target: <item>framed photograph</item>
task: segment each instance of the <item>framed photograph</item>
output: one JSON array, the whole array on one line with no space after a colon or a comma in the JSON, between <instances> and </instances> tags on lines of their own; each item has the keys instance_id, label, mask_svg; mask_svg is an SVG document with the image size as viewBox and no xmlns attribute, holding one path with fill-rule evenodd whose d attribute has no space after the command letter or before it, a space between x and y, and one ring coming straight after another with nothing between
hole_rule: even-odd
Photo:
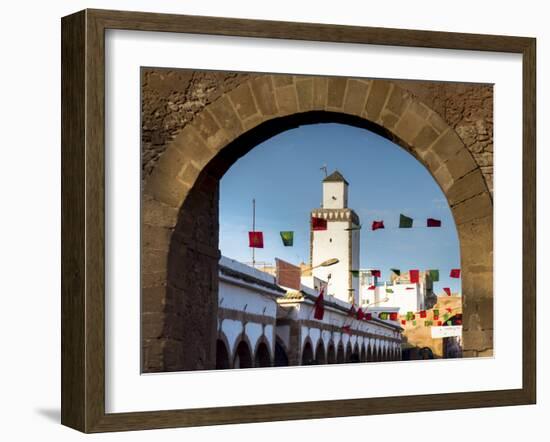
<instances>
[{"instance_id":1,"label":"framed photograph","mask_svg":"<svg viewBox=\"0 0 550 442\"><path fill-rule=\"evenodd\" d=\"M62 18L62 423L85 433L528 404L536 401L535 270L535 38L95 10L87 10Z\"/></svg>"}]
</instances>

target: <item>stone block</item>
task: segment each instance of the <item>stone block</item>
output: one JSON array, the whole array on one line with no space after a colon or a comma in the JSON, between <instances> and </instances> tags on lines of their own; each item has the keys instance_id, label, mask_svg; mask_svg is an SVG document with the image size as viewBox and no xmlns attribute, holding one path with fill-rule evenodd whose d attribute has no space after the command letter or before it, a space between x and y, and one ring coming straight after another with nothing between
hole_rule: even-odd
<instances>
[{"instance_id":1,"label":"stone block","mask_svg":"<svg viewBox=\"0 0 550 442\"><path fill-rule=\"evenodd\" d=\"M159 168L157 168L152 173L147 180L145 184L145 192L156 200L175 208L179 208L183 200L187 194L191 186L185 184L174 176L170 176Z\"/></svg>"},{"instance_id":2,"label":"stone block","mask_svg":"<svg viewBox=\"0 0 550 442\"><path fill-rule=\"evenodd\" d=\"M434 177L440 186L443 191L446 192L450 189L453 184L453 180L445 164L438 167L433 174ZM438 157L431 156L436 162ZM427 156L424 158L428 158L428 154Z\"/></svg>"},{"instance_id":3,"label":"stone block","mask_svg":"<svg viewBox=\"0 0 550 442\"><path fill-rule=\"evenodd\" d=\"M228 96L222 96L209 106L209 110L212 114L218 123L230 136L233 139L240 135L243 131L241 122L239 117L230 102Z\"/></svg>"},{"instance_id":4,"label":"stone block","mask_svg":"<svg viewBox=\"0 0 550 442\"><path fill-rule=\"evenodd\" d=\"M178 214L178 209L155 200L148 195L144 194L142 197L142 207L141 211L142 215L142 223L150 225L169 228L175 226Z\"/></svg>"},{"instance_id":5,"label":"stone block","mask_svg":"<svg viewBox=\"0 0 550 442\"><path fill-rule=\"evenodd\" d=\"M434 112L432 112L428 119L429 122L436 131L440 134L447 130L450 126L445 121L438 113Z\"/></svg>"},{"instance_id":6,"label":"stone block","mask_svg":"<svg viewBox=\"0 0 550 442\"><path fill-rule=\"evenodd\" d=\"M487 187L480 169L476 169L461 178L454 181L452 186L448 190L446 194L450 204L453 205L466 200L480 193L487 191Z\"/></svg>"},{"instance_id":7,"label":"stone block","mask_svg":"<svg viewBox=\"0 0 550 442\"><path fill-rule=\"evenodd\" d=\"M328 80L328 84L327 107L335 109L341 109L343 103L346 87L347 79L343 77L330 77Z\"/></svg>"},{"instance_id":8,"label":"stone block","mask_svg":"<svg viewBox=\"0 0 550 442\"><path fill-rule=\"evenodd\" d=\"M296 113L298 110L296 91L295 87L292 85L279 88L275 89L275 94L278 107L279 111L279 115L286 115Z\"/></svg>"},{"instance_id":9,"label":"stone block","mask_svg":"<svg viewBox=\"0 0 550 442\"><path fill-rule=\"evenodd\" d=\"M313 82L313 107L316 109L324 110L326 106L327 97L328 93L328 78L324 77L314 77Z\"/></svg>"},{"instance_id":10,"label":"stone block","mask_svg":"<svg viewBox=\"0 0 550 442\"><path fill-rule=\"evenodd\" d=\"M396 135L407 143L407 144L412 145L415 138L423 127L425 123L421 117L414 113L407 110L401 117L397 123L393 131Z\"/></svg>"},{"instance_id":11,"label":"stone block","mask_svg":"<svg viewBox=\"0 0 550 442\"><path fill-rule=\"evenodd\" d=\"M141 292L141 309L142 313L163 312L166 310L166 287L162 286L154 286L152 287L142 287Z\"/></svg>"},{"instance_id":12,"label":"stone block","mask_svg":"<svg viewBox=\"0 0 550 442\"><path fill-rule=\"evenodd\" d=\"M474 197L456 205L452 206L452 210L456 225L462 224L477 219L484 218L491 215L492 217L493 209L492 200L488 192L485 192Z\"/></svg>"},{"instance_id":13,"label":"stone block","mask_svg":"<svg viewBox=\"0 0 550 442\"><path fill-rule=\"evenodd\" d=\"M304 111L310 111L313 107L313 79L302 79L298 78L295 84L298 101L299 110L303 112Z\"/></svg>"},{"instance_id":14,"label":"stone block","mask_svg":"<svg viewBox=\"0 0 550 442\"><path fill-rule=\"evenodd\" d=\"M264 116L274 116L278 114L278 110L276 105L272 81L270 76L261 75L251 80L251 88L259 109Z\"/></svg>"},{"instance_id":15,"label":"stone block","mask_svg":"<svg viewBox=\"0 0 550 442\"><path fill-rule=\"evenodd\" d=\"M167 266L167 261L168 249L164 250L154 249L149 249L142 246L141 261L141 271L147 273L152 273L156 272L165 271Z\"/></svg>"},{"instance_id":16,"label":"stone block","mask_svg":"<svg viewBox=\"0 0 550 442\"><path fill-rule=\"evenodd\" d=\"M381 111L384 106L386 99L391 87L391 83L383 80L373 80L371 83L369 92L366 103L365 110L368 119L372 121L377 121L380 115Z\"/></svg>"},{"instance_id":17,"label":"stone block","mask_svg":"<svg viewBox=\"0 0 550 442\"><path fill-rule=\"evenodd\" d=\"M273 83L276 88L292 85L294 82L294 77L291 75L274 75L272 76L273 80Z\"/></svg>"},{"instance_id":18,"label":"stone block","mask_svg":"<svg viewBox=\"0 0 550 442\"><path fill-rule=\"evenodd\" d=\"M142 224L141 233L141 239L142 249L165 251L169 250L169 247L172 234L172 230L167 228Z\"/></svg>"},{"instance_id":19,"label":"stone block","mask_svg":"<svg viewBox=\"0 0 550 442\"><path fill-rule=\"evenodd\" d=\"M343 110L347 113L357 115L361 115L364 109L369 83L361 80L352 79L348 80L348 81L346 93L345 92L344 106Z\"/></svg>"},{"instance_id":20,"label":"stone block","mask_svg":"<svg viewBox=\"0 0 550 442\"><path fill-rule=\"evenodd\" d=\"M177 176L178 180L186 185L187 187L192 188L196 181L201 171L203 164L195 165L195 162L188 162L181 170Z\"/></svg>"},{"instance_id":21,"label":"stone block","mask_svg":"<svg viewBox=\"0 0 550 442\"><path fill-rule=\"evenodd\" d=\"M424 125L420 131L416 136L412 142L413 148L420 152L425 151L428 147L434 143L438 136L437 132L429 125Z\"/></svg>"},{"instance_id":22,"label":"stone block","mask_svg":"<svg viewBox=\"0 0 550 442\"><path fill-rule=\"evenodd\" d=\"M142 272L141 275L141 288L156 287L161 286L166 284L167 272L165 270L157 272L150 273Z\"/></svg>"},{"instance_id":23,"label":"stone block","mask_svg":"<svg viewBox=\"0 0 550 442\"><path fill-rule=\"evenodd\" d=\"M228 142L229 138L225 130L221 127L208 110L204 110L195 116L191 124L202 138L210 149L217 151Z\"/></svg>"},{"instance_id":24,"label":"stone block","mask_svg":"<svg viewBox=\"0 0 550 442\"><path fill-rule=\"evenodd\" d=\"M463 144L461 140L456 133L451 129L440 136L431 147L430 150L439 156L440 160L444 162L449 160L458 154L461 150L466 149Z\"/></svg>"},{"instance_id":25,"label":"stone block","mask_svg":"<svg viewBox=\"0 0 550 442\"><path fill-rule=\"evenodd\" d=\"M408 93L403 89L399 87L394 85L387 102L385 107L392 112L398 116L401 116L409 105L411 100Z\"/></svg>"},{"instance_id":26,"label":"stone block","mask_svg":"<svg viewBox=\"0 0 550 442\"><path fill-rule=\"evenodd\" d=\"M457 155L448 160L447 166L454 180L457 180L463 177L470 172L478 167L469 151L465 147L459 151Z\"/></svg>"},{"instance_id":27,"label":"stone block","mask_svg":"<svg viewBox=\"0 0 550 442\"><path fill-rule=\"evenodd\" d=\"M229 93L229 97L239 117L244 120L258 113L259 112L257 108L248 82L245 82Z\"/></svg>"},{"instance_id":28,"label":"stone block","mask_svg":"<svg viewBox=\"0 0 550 442\"><path fill-rule=\"evenodd\" d=\"M382 126L386 129L390 130L394 128L395 124L399 121L399 117L394 114L390 111L384 109L381 114L378 121L380 121Z\"/></svg>"}]
</instances>

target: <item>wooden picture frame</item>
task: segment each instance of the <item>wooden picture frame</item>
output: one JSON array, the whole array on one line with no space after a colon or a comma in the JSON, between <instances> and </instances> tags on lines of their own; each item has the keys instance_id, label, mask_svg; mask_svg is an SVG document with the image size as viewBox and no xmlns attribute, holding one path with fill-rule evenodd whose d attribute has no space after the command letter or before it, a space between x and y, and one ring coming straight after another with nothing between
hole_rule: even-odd
<instances>
[{"instance_id":1,"label":"wooden picture frame","mask_svg":"<svg viewBox=\"0 0 550 442\"><path fill-rule=\"evenodd\" d=\"M536 163L535 137L536 42L533 38L298 23L99 10L84 10L62 19L62 414L62 424L84 432L116 431L300 419L532 404L536 401ZM523 73L523 239L522 389L503 390L274 404L124 413L105 413L105 116L105 29L115 29L315 41L516 53L522 55Z\"/></svg>"}]
</instances>

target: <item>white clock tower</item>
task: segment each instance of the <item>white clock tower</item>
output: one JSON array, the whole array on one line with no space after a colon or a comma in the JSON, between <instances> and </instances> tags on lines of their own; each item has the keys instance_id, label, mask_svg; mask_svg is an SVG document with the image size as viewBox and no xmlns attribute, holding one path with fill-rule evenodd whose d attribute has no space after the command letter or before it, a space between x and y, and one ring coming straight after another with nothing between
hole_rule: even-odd
<instances>
[{"instance_id":1,"label":"white clock tower","mask_svg":"<svg viewBox=\"0 0 550 442\"><path fill-rule=\"evenodd\" d=\"M355 302L356 307L359 303L359 278L353 275L351 271L360 269L359 257L360 247L360 221L358 216L352 209L348 208L348 183L339 171L335 171L323 180L323 200L321 208L315 209L311 212L311 218L321 218L327 220L327 230L311 230L310 237L310 264L314 267L329 259L338 259L338 263L328 267L313 268L313 276L326 280L331 274L330 283L327 290L328 294L346 302Z\"/></svg>"}]
</instances>

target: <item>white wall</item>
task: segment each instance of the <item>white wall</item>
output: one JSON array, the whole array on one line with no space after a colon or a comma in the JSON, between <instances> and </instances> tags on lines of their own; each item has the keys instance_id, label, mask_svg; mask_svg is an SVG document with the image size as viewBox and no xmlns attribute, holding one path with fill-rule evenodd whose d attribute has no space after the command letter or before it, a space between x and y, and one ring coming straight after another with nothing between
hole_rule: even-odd
<instances>
[{"instance_id":1,"label":"white wall","mask_svg":"<svg viewBox=\"0 0 550 442\"><path fill-rule=\"evenodd\" d=\"M347 207L348 190L348 186L342 182L323 182L323 208L328 209L344 208Z\"/></svg>"},{"instance_id":2,"label":"white wall","mask_svg":"<svg viewBox=\"0 0 550 442\"><path fill-rule=\"evenodd\" d=\"M2 89L2 150L4 167L0 177L3 216L0 220L0 261L3 279L1 332L4 339L0 381L1 411L6 417L0 431L3 440L43 439L62 441L88 440L145 441L154 438L160 441L201 440L246 440L279 441L290 435L322 441L333 441L335 436L352 438L364 433L366 427L395 429L406 438L406 428L418 427L418 422L437 422L437 428L457 428L461 431L447 431L443 438L448 442L464 442L465 434L472 440L514 441L545 434L547 417L550 412L548 371L550 355L548 349L549 323L541 316L550 309L548 296L539 296L539 377L538 382L539 402L537 406L512 407L361 417L151 431L85 436L59 425L60 357L60 306L59 119L60 87L59 74L60 44L59 17L86 7L135 10L393 27L534 36L538 36L539 206L539 227L549 224L549 198L544 189L550 189L550 175L539 173L550 166L548 149L550 130L544 123L550 118L550 32L545 2L530 0L515 2L465 0L448 6L440 1L357 2L353 0L308 3L285 0L274 2L223 1L219 0L157 1L86 0L35 2L21 0L3 4L1 85ZM538 233L539 274L549 266L549 232L541 227Z\"/></svg>"}]
</instances>

